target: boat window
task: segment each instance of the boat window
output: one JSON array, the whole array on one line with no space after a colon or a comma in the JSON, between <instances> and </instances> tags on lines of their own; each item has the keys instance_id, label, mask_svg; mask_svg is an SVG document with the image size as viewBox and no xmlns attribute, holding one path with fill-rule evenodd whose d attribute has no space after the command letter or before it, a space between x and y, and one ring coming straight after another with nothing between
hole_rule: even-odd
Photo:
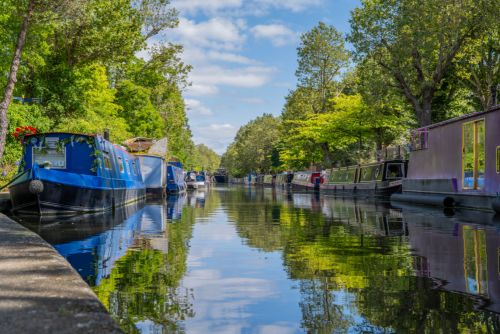
<instances>
[{"instance_id":1,"label":"boat window","mask_svg":"<svg viewBox=\"0 0 500 334\"><path fill-rule=\"evenodd\" d=\"M136 162L134 161L132 161L132 168L133 174L137 176L138 175L137 170Z\"/></svg>"},{"instance_id":2,"label":"boat window","mask_svg":"<svg viewBox=\"0 0 500 334\"><path fill-rule=\"evenodd\" d=\"M389 163L388 165L387 163L386 175L386 179L399 179L404 177L404 168L403 164L399 163Z\"/></svg>"},{"instance_id":3,"label":"boat window","mask_svg":"<svg viewBox=\"0 0 500 334\"><path fill-rule=\"evenodd\" d=\"M104 161L104 168L110 170L112 169L112 167L109 155L108 153L104 153L103 155Z\"/></svg>"},{"instance_id":4,"label":"boat window","mask_svg":"<svg viewBox=\"0 0 500 334\"><path fill-rule=\"evenodd\" d=\"M377 180L381 180L382 176L382 171L381 173L382 165L374 165L372 166L366 166L361 168L360 182L367 182Z\"/></svg>"},{"instance_id":5,"label":"boat window","mask_svg":"<svg viewBox=\"0 0 500 334\"><path fill-rule=\"evenodd\" d=\"M120 171L120 173L124 173L124 168L123 159L120 157L118 157L118 163Z\"/></svg>"},{"instance_id":6,"label":"boat window","mask_svg":"<svg viewBox=\"0 0 500 334\"><path fill-rule=\"evenodd\" d=\"M49 148L39 149L33 147L32 153L33 159L33 163L37 163L41 167L57 169L66 169L66 147L59 150L55 148Z\"/></svg>"},{"instance_id":7,"label":"boat window","mask_svg":"<svg viewBox=\"0 0 500 334\"><path fill-rule=\"evenodd\" d=\"M497 146L496 153L496 172L499 173L500 173L500 145L498 148Z\"/></svg>"},{"instance_id":8,"label":"boat window","mask_svg":"<svg viewBox=\"0 0 500 334\"><path fill-rule=\"evenodd\" d=\"M127 159L125 159L124 168L125 172L130 175L131 174L130 171L129 164L129 160Z\"/></svg>"}]
</instances>

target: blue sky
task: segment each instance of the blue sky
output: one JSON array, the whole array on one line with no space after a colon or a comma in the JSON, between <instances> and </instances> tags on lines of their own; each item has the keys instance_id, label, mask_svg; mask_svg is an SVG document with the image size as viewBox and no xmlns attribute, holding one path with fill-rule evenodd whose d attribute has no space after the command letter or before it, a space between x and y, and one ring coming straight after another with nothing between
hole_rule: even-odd
<instances>
[{"instance_id":1,"label":"blue sky","mask_svg":"<svg viewBox=\"0 0 500 334\"><path fill-rule=\"evenodd\" d=\"M180 26L173 31L169 31L165 39L182 43L185 47L183 59L194 67L189 78L192 85L185 90L184 96L188 110L189 123L192 130L195 143L204 143L221 155L233 139L239 127L263 113L280 114L284 103L284 98L290 90L295 88L296 80L294 75L297 64L296 51L301 33L308 31L320 21L333 25L344 34L348 32L350 11L360 4L358 0L173 0L172 5L180 11Z\"/></svg>"}]
</instances>

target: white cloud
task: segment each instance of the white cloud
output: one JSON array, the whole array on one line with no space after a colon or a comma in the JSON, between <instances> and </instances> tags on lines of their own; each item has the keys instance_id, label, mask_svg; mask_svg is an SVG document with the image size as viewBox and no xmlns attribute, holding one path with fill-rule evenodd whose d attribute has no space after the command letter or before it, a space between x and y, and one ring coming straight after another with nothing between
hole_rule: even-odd
<instances>
[{"instance_id":1,"label":"white cloud","mask_svg":"<svg viewBox=\"0 0 500 334\"><path fill-rule=\"evenodd\" d=\"M198 47L205 47L217 49L234 50L241 48L245 40L242 28L244 24L240 21L236 21L218 17L214 17L209 20L197 23L196 22L183 17L179 18L179 24L178 28L174 30L174 33L181 42L185 45L186 49L191 45Z\"/></svg>"},{"instance_id":2,"label":"white cloud","mask_svg":"<svg viewBox=\"0 0 500 334\"><path fill-rule=\"evenodd\" d=\"M211 13L226 9L237 8L241 7L243 3L243 0L174 0L171 5L182 12L191 13L193 14L199 11Z\"/></svg>"},{"instance_id":3,"label":"white cloud","mask_svg":"<svg viewBox=\"0 0 500 334\"><path fill-rule=\"evenodd\" d=\"M239 64L251 65L258 64L258 62L247 57L233 53L223 52L213 51L209 51L206 55L206 57L210 60L217 61L221 61Z\"/></svg>"},{"instance_id":4,"label":"white cloud","mask_svg":"<svg viewBox=\"0 0 500 334\"><path fill-rule=\"evenodd\" d=\"M228 123L214 123L207 126L198 127L193 129L195 134L193 139L196 144L202 143L213 149L219 154L223 154L226 148L232 141L238 130L237 128L232 125Z\"/></svg>"},{"instance_id":5,"label":"white cloud","mask_svg":"<svg viewBox=\"0 0 500 334\"><path fill-rule=\"evenodd\" d=\"M294 43L297 38L297 34L285 26L280 24L270 24L268 25L260 25L254 26L251 30L252 34L257 38L262 39L268 39L276 46L282 46Z\"/></svg>"},{"instance_id":6,"label":"white cloud","mask_svg":"<svg viewBox=\"0 0 500 334\"><path fill-rule=\"evenodd\" d=\"M213 65L201 68L197 68L191 75L190 77L193 82L204 85L222 85L238 87L244 87L248 88L255 87L261 87L270 81L274 69L270 67L258 66L251 66L233 69L234 68L226 68L219 66Z\"/></svg>"},{"instance_id":7,"label":"white cloud","mask_svg":"<svg viewBox=\"0 0 500 334\"><path fill-rule=\"evenodd\" d=\"M193 99L185 99L185 103L187 108L187 111L189 115L196 115L209 116L213 115L213 113L211 109L203 105L199 100Z\"/></svg>"},{"instance_id":8,"label":"white cloud","mask_svg":"<svg viewBox=\"0 0 500 334\"><path fill-rule=\"evenodd\" d=\"M295 12L299 12L313 6L317 6L321 4L324 0L288 0L284 1L268 0L256 0L256 3L263 6L286 9Z\"/></svg>"},{"instance_id":9,"label":"white cloud","mask_svg":"<svg viewBox=\"0 0 500 334\"><path fill-rule=\"evenodd\" d=\"M240 98L240 101L247 104L257 105L264 104L266 101L264 99L256 97L246 97L244 98Z\"/></svg>"}]
</instances>

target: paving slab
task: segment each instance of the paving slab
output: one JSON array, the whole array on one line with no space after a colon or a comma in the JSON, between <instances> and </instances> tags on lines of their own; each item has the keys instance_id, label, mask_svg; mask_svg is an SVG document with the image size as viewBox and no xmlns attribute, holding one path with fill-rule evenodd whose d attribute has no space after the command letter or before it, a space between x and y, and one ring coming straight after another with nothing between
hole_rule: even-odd
<instances>
[{"instance_id":1,"label":"paving slab","mask_svg":"<svg viewBox=\"0 0 500 334\"><path fill-rule=\"evenodd\" d=\"M123 333L111 317L90 288L64 258L50 245L37 235L0 213L0 333L35 333L39 334L52 333Z\"/></svg>"}]
</instances>

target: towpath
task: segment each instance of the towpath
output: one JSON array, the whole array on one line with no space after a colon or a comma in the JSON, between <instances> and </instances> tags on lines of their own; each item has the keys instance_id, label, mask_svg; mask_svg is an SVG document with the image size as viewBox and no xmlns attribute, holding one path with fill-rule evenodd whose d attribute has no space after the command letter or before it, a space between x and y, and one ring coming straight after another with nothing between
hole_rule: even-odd
<instances>
[{"instance_id":1,"label":"towpath","mask_svg":"<svg viewBox=\"0 0 500 334\"><path fill-rule=\"evenodd\" d=\"M47 243L37 235L0 213L0 332L9 334L28 333L123 333L110 316L89 287L72 268L66 260L62 257Z\"/></svg>"}]
</instances>

